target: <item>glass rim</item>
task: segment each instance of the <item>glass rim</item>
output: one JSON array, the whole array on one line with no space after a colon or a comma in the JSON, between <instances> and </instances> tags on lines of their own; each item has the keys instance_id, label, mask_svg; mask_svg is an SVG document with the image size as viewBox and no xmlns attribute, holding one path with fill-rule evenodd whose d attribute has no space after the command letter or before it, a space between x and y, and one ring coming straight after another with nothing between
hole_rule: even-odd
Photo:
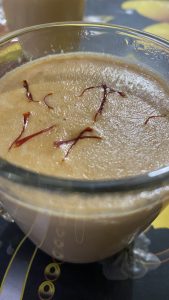
<instances>
[{"instance_id":1,"label":"glass rim","mask_svg":"<svg viewBox=\"0 0 169 300\"><path fill-rule=\"evenodd\" d=\"M99 180L87 180L69 179L51 176L46 175L37 173L12 164L1 158L0 159L0 176L15 183L22 184L29 187L46 189L51 191L66 192L70 193L73 192L80 192L93 194L102 193L127 192L131 191L140 190L146 188L150 188L158 187L168 182L169 182L169 165L153 171L140 175L118 179L110 180L111 179ZM169 49L169 42L155 35L151 34L135 29L128 27L121 26L112 24L90 23L82 22L57 22L53 23L50 23L38 25L20 29L4 35L5 36L0 37L0 46L4 43L9 41L14 38L30 32L35 31L56 27L80 27L93 28L91 27L106 29L114 29L121 30L125 33L135 34L138 37L145 38L150 41L154 42Z\"/></svg>"}]
</instances>

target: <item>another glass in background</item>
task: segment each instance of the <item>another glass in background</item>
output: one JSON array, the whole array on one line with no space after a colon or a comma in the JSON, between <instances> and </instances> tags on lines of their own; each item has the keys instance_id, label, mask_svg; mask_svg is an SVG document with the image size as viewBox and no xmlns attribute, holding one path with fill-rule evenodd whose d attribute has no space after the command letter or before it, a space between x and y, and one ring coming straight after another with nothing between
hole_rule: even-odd
<instances>
[{"instance_id":1,"label":"another glass in background","mask_svg":"<svg viewBox=\"0 0 169 300\"><path fill-rule=\"evenodd\" d=\"M84 12L85 0L24 0L0 0L0 6L1 4L5 15L8 30L11 31L20 29L24 27L28 27L34 25L44 24L48 23L66 21L77 21L82 20ZM30 40L29 37L22 36L19 40L23 50L24 50L24 55L28 58L34 57L39 57L46 51L53 49L53 53L55 48L58 47L58 39L55 38L55 36L50 36L54 33L47 31L45 36L43 33L43 39L40 35L36 36L36 40L32 41L31 39L31 45L33 43L33 48L30 44ZM73 38L71 33L62 31L60 34L59 40L63 46L64 50L68 47ZM77 35L76 38L73 42L73 44L77 44L78 48L79 38ZM49 45L49 50L46 49L46 45ZM51 45L51 39L54 42Z\"/></svg>"},{"instance_id":2,"label":"another glass in background","mask_svg":"<svg viewBox=\"0 0 169 300\"><path fill-rule=\"evenodd\" d=\"M2 3L5 13L9 30L16 30L21 28L45 23L65 21L78 21L82 20L84 11L84 0L2 0Z\"/></svg>"}]
</instances>

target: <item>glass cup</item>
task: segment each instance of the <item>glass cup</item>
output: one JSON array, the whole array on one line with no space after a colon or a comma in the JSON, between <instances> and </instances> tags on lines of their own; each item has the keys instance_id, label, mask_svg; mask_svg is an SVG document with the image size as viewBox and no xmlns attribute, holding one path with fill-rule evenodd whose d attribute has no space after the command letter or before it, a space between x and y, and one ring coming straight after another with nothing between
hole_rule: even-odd
<instances>
[{"instance_id":1,"label":"glass cup","mask_svg":"<svg viewBox=\"0 0 169 300\"><path fill-rule=\"evenodd\" d=\"M146 229L168 203L169 195L169 166L159 170L155 170L147 174L118 180L92 181L61 179L31 172L0 159L0 199L3 207L11 216L23 231L37 246L50 255L60 260L75 263L85 263L98 261L111 256L130 244L137 235ZM54 54L75 52L79 51L110 54L127 61L142 65L160 74L165 80L169 80L169 45L167 41L139 31L118 26L93 24L73 23L52 23L23 29L0 38L0 73L1 77L11 70L32 60ZM29 52L34 53L30 59ZM39 47L41 41L44 47ZM25 51L28 44L28 52Z\"/></svg>"},{"instance_id":2,"label":"glass cup","mask_svg":"<svg viewBox=\"0 0 169 300\"><path fill-rule=\"evenodd\" d=\"M78 21L82 20L84 12L84 0L26 0L1 0L7 21L7 23L9 30L16 30L25 27L52 22L67 21Z\"/></svg>"}]
</instances>

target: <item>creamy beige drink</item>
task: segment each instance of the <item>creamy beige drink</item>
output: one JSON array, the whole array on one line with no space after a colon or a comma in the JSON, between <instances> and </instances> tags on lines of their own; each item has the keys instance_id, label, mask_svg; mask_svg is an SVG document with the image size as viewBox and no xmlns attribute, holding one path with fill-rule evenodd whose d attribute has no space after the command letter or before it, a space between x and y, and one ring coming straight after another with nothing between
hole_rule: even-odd
<instances>
[{"instance_id":1,"label":"creamy beige drink","mask_svg":"<svg viewBox=\"0 0 169 300\"><path fill-rule=\"evenodd\" d=\"M29 26L34 25L47 23L59 21L78 21L82 19L84 10L84 0L31 0L27 1L23 0L3 0L3 5L5 12L9 29L12 30L18 29Z\"/></svg>"},{"instance_id":2,"label":"creamy beige drink","mask_svg":"<svg viewBox=\"0 0 169 300\"><path fill-rule=\"evenodd\" d=\"M95 54L74 53L50 56L27 64L8 73L0 81L0 156L6 160L16 165L41 174L70 179L93 180L117 179L146 173L168 164L169 150L169 91L167 85L157 76L143 68L120 61L110 56ZM105 199L89 196L85 199L80 199L78 195L72 195L65 199L60 195L56 199L52 193L50 199L33 190L28 190L26 194L20 188L20 197L27 199L30 206L5 203L11 214L17 215L17 222L36 244L48 253L63 260L74 262L86 262L98 260L111 255L125 246L133 237L133 232L137 233L148 226L162 208L156 201L160 197L167 201L168 192L164 189L148 193L135 193L127 195L125 200L121 201L121 195L115 194L113 199L105 194ZM33 208L35 200L38 209ZM30 222L33 227L29 227Z\"/></svg>"},{"instance_id":3,"label":"creamy beige drink","mask_svg":"<svg viewBox=\"0 0 169 300\"><path fill-rule=\"evenodd\" d=\"M30 63L7 74L0 82L0 132L1 142L0 155L7 160L21 166L39 173L61 177L83 179L114 179L141 174L159 168L168 164L169 148L169 123L167 114L169 109L169 94L166 86L156 77L151 74L132 66L128 66L109 57L89 54L70 54L53 56ZM24 114L28 114L25 129L21 137L16 141L23 128ZM34 134L36 135L20 145L19 141ZM39 134L42 130L46 131Z\"/></svg>"}]
</instances>

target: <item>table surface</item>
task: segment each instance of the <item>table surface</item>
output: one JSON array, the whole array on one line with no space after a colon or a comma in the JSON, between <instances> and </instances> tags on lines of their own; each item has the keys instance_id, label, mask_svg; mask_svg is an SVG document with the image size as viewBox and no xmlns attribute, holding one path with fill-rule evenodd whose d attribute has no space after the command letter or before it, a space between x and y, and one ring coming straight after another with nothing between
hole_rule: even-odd
<instances>
[{"instance_id":1,"label":"table surface","mask_svg":"<svg viewBox=\"0 0 169 300\"><path fill-rule=\"evenodd\" d=\"M135 280L115 281L108 280L103 276L102 267L99 263L86 265L59 264L50 257L38 250L23 234L15 224L10 224L0 219L0 300L86 300L122 300L162 300L169 300L169 286L168 282L169 274L169 237L169 209L166 209L157 219L147 234L151 241L150 249L152 253L159 253L158 257L162 262L159 268L148 273L144 278ZM136 28L156 34L169 39L169 0L139 0L135 1L109 0L88 0L86 6L85 19L91 21L113 23ZM3 33L3 25L0 29Z\"/></svg>"}]
</instances>

